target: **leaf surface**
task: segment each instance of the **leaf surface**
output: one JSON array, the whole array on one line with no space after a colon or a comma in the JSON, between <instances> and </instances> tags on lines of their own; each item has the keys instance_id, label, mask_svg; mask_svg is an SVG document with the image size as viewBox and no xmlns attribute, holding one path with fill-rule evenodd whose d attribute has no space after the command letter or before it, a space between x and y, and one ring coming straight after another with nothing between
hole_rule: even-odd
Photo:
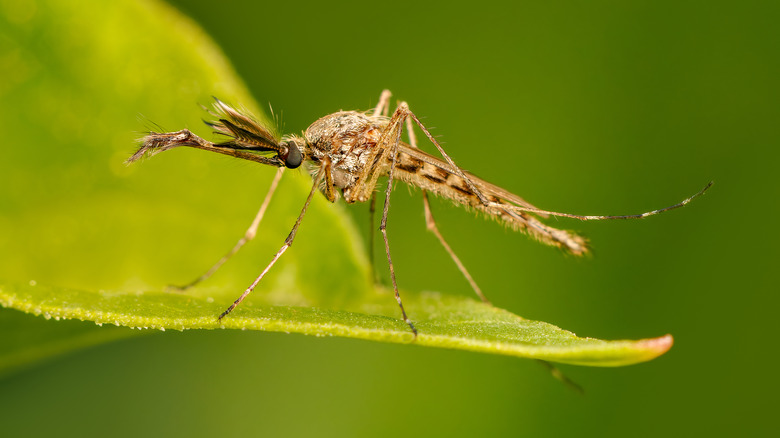
<instances>
[{"instance_id":1,"label":"leaf surface","mask_svg":"<svg viewBox=\"0 0 780 438\"><path fill-rule=\"evenodd\" d=\"M547 323L525 319L504 310L469 299L430 292L416 296L408 293L407 308L413 309L416 325L420 333L416 339L403 321L388 315L398 311L394 305L385 305L382 301L395 303L388 291L376 293L373 300L366 300L354 311L324 309L315 307L282 306L265 303L260 298L246 303L220 322L216 317L225 307L225 301L167 292L134 293L118 292L93 292L34 286L3 286L0 290L0 302L5 306L53 319L70 318L142 329L244 329L297 333L318 336L339 336L384 342L405 343L422 346L460 349L581 365L604 366L621 366L650 360L666 352L673 345L671 336L635 341L607 341L580 337Z\"/></svg>"}]
</instances>

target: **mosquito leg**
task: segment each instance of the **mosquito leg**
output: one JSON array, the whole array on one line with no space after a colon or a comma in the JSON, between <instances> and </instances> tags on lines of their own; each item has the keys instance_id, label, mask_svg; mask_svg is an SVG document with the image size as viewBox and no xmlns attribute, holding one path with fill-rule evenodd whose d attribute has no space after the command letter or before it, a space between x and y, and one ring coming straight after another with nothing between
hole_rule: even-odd
<instances>
[{"instance_id":1,"label":"mosquito leg","mask_svg":"<svg viewBox=\"0 0 780 438\"><path fill-rule=\"evenodd\" d=\"M309 194L301 211L291 231L285 240L283 245L266 267L250 286L246 289L242 295L237 299L223 312L219 315L218 320L222 319L237 307L253 290L271 268L282 255L292 244L300 224L313 197L328 170L325 166L329 167L329 161L323 160L324 162L317 174Z\"/></svg>"},{"instance_id":2,"label":"mosquito leg","mask_svg":"<svg viewBox=\"0 0 780 438\"><path fill-rule=\"evenodd\" d=\"M369 205L369 237L368 241L369 251L369 260L373 279L375 284L380 284L375 265L375 258L374 254L375 244L375 237L374 220L375 214L376 192L372 192Z\"/></svg>"},{"instance_id":3,"label":"mosquito leg","mask_svg":"<svg viewBox=\"0 0 780 438\"><path fill-rule=\"evenodd\" d=\"M181 286L177 286L173 285L169 287L175 290L183 291L190 288L207 279L211 276L226 262L239 251L242 246L253 239L256 235L259 225L263 218L272 197L277 187L285 168L279 168L257 214L249 228L241 239L236 244L231 251L224 256L217 262L205 273L188 284Z\"/></svg>"},{"instance_id":4,"label":"mosquito leg","mask_svg":"<svg viewBox=\"0 0 780 438\"><path fill-rule=\"evenodd\" d=\"M375 235L374 226L375 207L376 201L376 192L372 192L371 195L369 207L369 238L368 242L369 256L369 260L373 279L375 284L380 284L379 279L376 272L374 256ZM372 116L377 117L381 115L387 116L389 109L389 101L392 94L390 90L384 89L381 94L378 102L373 112Z\"/></svg>"},{"instance_id":5,"label":"mosquito leg","mask_svg":"<svg viewBox=\"0 0 780 438\"><path fill-rule=\"evenodd\" d=\"M391 257L387 232L387 221L391 190L392 192L394 170L397 164L399 144L404 120L406 116L402 111L396 110L392 117L383 130L377 145L367 157L368 165L361 168L353 185L358 189L348 195L344 194L346 202L367 201L371 199L379 177L385 175L385 163L389 160L390 164L387 174L388 178L385 196L383 212L380 227L384 242L395 297L403 316L403 320L408 324L416 339L417 331L406 312L398 288L394 268ZM380 96L380 101L374 111L376 116L386 110L390 94L387 90Z\"/></svg>"},{"instance_id":6,"label":"mosquito leg","mask_svg":"<svg viewBox=\"0 0 780 438\"><path fill-rule=\"evenodd\" d=\"M446 241L438 229L431 210L427 191L422 190L426 225L427 229L435 235L450 256L453 261L464 276L480 299L487 304L491 304L474 280L468 271ZM413 124L411 118L406 118L406 128L410 146L416 149L418 148L416 136L413 129Z\"/></svg>"},{"instance_id":7,"label":"mosquito leg","mask_svg":"<svg viewBox=\"0 0 780 438\"><path fill-rule=\"evenodd\" d=\"M405 121L406 126L407 134L409 141L410 146L415 149L419 149L417 142L416 136L413 129L413 124L411 119L407 117ZM406 102L402 102L402 103L408 107L408 105Z\"/></svg>"},{"instance_id":8,"label":"mosquito leg","mask_svg":"<svg viewBox=\"0 0 780 438\"><path fill-rule=\"evenodd\" d=\"M632 219L640 219L666 212L667 211L682 207L686 205L696 198L704 194L714 183L711 181L702 189L695 194L674 205L659 209L638 214L626 215L579 215L543 210L529 207L515 206L508 206L505 204L490 203L490 206L517 211L528 212L576 219L584 221L597 220Z\"/></svg>"},{"instance_id":9,"label":"mosquito leg","mask_svg":"<svg viewBox=\"0 0 780 438\"><path fill-rule=\"evenodd\" d=\"M332 167L330 159L327 159L322 161L322 171L324 174L325 184L323 193L327 200L332 203L336 201L336 195L333 177L332 171Z\"/></svg>"},{"instance_id":10,"label":"mosquito leg","mask_svg":"<svg viewBox=\"0 0 780 438\"><path fill-rule=\"evenodd\" d=\"M536 360L549 371L552 377L558 380L571 389L579 393L584 395L585 393L584 389L578 384L565 375L560 369L553 364L547 361L541 360Z\"/></svg>"},{"instance_id":11,"label":"mosquito leg","mask_svg":"<svg viewBox=\"0 0 780 438\"><path fill-rule=\"evenodd\" d=\"M426 225L428 230L434 234L450 256L453 261L469 283L476 294L485 304L491 304L474 280L459 258L451 248L439 231L431 211L427 194L427 192L423 191L423 197Z\"/></svg>"},{"instance_id":12,"label":"mosquito leg","mask_svg":"<svg viewBox=\"0 0 780 438\"><path fill-rule=\"evenodd\" d=\"M392 94L389 90L385 89L381 93L379 101L375 108L372 116L376 117L380 115L387 116L389 109L389 101Z\"/></svg>"},{"instance_id":13,"label":"mosquito leg","mask_svg":"<svg viewBox=\"0 0 780 438\"><path fill-rule=\"evenodd\" d=\"M398 288L390 251L389 242L386 228L390 202L390 196L393 185L393 174L397 161L397 151L400 138L400 132L401 124L397 124L397 127L389 124L388 128L397 131L390 139L393 143L392 148L390 153L391 157L391 164L389 169L388 180L385 195L384 207L380 226L380 230L383 236L385 247L391 278L396 300L402 312L403 319L409 326L413 332L416 339L418 332L412 322L408 317L403 305L401 297Z\"/></svg>"}]
</instances>

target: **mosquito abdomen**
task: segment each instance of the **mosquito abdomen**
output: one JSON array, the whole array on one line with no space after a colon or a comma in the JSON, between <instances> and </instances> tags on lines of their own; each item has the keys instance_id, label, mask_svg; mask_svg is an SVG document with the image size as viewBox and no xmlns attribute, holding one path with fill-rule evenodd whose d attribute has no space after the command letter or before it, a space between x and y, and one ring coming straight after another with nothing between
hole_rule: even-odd
<instances>
[{"instance_id":1,"label":"mosquito abdomen","mask_svg":"<svg viewBox=\"0 0 780 438\"><path fill-rule=\"evenodd\" d=\"M485 206L462 178L451 171L447 163L414 150L414 156L401 150L397 157L394 178L452 201L468 208L472 208L500 221L515 230L526 233L540 242L557 247L573 255L584 255L589 251L586 239L572 232L548 226L531 213L502 208L498 206ZM492 185L467 172L467 176L491 203L522 207L531 205L526 203L520 205L495 192Z\"/></svg>"}]
</instances>

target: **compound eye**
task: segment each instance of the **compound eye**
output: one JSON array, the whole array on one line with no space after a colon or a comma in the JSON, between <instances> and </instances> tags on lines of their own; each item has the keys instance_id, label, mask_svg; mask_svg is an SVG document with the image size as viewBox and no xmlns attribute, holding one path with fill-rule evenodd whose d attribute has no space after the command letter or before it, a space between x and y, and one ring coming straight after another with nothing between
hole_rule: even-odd
<instances>
[{"instance_id":1,"label":"compound eye","mask_svg":"<svg viewBox=\"0 0 780 438\"><path fill-rule=\"evenodd\" d=\"M296 143L292 141L287 141L285 145L287 149L287 154L282 156L284 160L286 167L292 169L299 167L301 165L303 157Z\"/></svg>"}]
</instances>

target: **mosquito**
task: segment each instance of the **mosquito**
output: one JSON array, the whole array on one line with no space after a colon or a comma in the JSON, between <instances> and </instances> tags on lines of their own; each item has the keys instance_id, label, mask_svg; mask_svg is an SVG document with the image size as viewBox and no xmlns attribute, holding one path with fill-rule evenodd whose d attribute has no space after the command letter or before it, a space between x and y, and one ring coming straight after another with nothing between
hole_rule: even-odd
<instances>
[{"instance_id":1,"label":"mosquito","mask_svg":"<svg viewBox=\"0 0 780 438\"><path fill-rule=\"evenodd\" d=\"M389 116L391 92L384 89L375 108L367 112L341 111L327 115L314 122L302 135L281 135L272 126L261 123L247 111L237 109L215 98L213 112L204 107L215 120L204 122L225 138L223 142L211 142L196 135L187 129L166 133L151 132L141 139L141 147L125 162L129 164L175 147L188 146L256 162L278 168L269 190L249 228L232 249L205 273L180 289L187 289L207 279L245 244L254 238L285 169L295 169L303 165L312 176L313 184L292 229L281 247L256 279L217 319L224 319L247 297L292 244L315 192L320 191L331 203L342 197L346 203L369 202L372 218L379 177L387 177L380 228L395 298L404 321L416 337L418 332L404 307L397 285L387 231L388 214L393 183L397 180L421 189L427 229L438 239L479 298L489 304L488 300L463 264L439 231L431 211L428 192L500 220L512 228L525 233L545 244L557 247L575 256L581 256L589 252L586 239L570 231L558 229L545 224L542 220L553 215L581 220L640 219L682 207L701 195L711 186L712 181L694 195L672 206L639 214L612 216L570 214L538 209L519 196L487 182L460 168L445 151L405 102L399 102L394 112ZM413 128L415 123L435 147L443 159L419 150ZM407 132L409 143L401 141L404 127Z\"/></svg>"}]
</instances>

